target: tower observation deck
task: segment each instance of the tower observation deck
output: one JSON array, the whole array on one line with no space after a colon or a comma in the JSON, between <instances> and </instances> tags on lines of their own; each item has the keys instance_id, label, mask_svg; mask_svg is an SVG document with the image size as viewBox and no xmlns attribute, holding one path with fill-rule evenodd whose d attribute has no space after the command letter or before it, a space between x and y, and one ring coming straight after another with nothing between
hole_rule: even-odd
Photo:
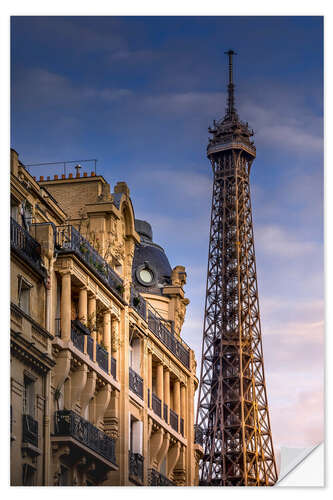
<instances>
[{"instance_id":1,"label":"tower observation deck","mask_svg":"<svg viewBox=\"0 0 333 500\"><path fill-rule=\"evenodd\" d=\"M253 230L249 175L256 151L252 138L253 132L248 125L240 120L235 107L233 75L233 51L229 49L227 53L229 60L229 76L227 106L224 118L214 122L213 127L208 129L211 136L207 149L207 154L212 166L214 177L212 201L203 338L200 383L196 424L203 432L203 455L199 465L199 484L207 486L262 486L273 485L277 479L277 474L271 432L265 381Z\"/></svg>"}]
</instances>

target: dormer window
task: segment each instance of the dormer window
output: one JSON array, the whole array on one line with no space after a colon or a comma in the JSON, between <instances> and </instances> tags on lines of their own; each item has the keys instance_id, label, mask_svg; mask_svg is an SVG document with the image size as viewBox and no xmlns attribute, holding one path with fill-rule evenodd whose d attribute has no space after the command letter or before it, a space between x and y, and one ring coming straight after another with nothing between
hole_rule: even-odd
<instances>
[{"instance_id":1,"label":"dormer window","mask_svg":"<svg viewBox=\"0 0 333 500\"><path fill-rule=\"evenodd\" d=\"M156 276L155 272L149 264L148 262L144 262L144 264L140 266L136 269L136 275L137 279L141 285L146 286L152 286L155 282L156 281L155 276Z\"/></svg>"}]
</instances>

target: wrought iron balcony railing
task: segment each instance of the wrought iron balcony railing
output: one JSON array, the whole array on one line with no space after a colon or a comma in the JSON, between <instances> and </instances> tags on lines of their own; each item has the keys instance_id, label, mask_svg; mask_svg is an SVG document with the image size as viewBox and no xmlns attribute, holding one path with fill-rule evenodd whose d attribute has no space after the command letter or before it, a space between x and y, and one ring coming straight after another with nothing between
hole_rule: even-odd
<instances>
[{"instance_id":1,"label":"wrought iron balcony railing","mask_svg":"<svg viewBox=\"0 0 333 500\"><path fill-rule=\"evenodd\" d=\"M168 423L169 419L168 418L168 407L164 402L163 409L163 417L166 423Z\"/></svg>"},{"instance_id":2,"label":"wrought iron balcony railing","mask_svg":"<svg viewBox=\"0 0 333 500\"><path fill-rule=\"evenodd\" d=\"M70 436L80 443L83 444L109 461L116 465L115 448L115 440L113 439L76 413L70 410L61 410L55 412L55 436Z\"/></svg>"},{"instance_id":3,"label":"wrought iron balcony railing","mask_svg":"<svg viewBox=\"0 0 333 500\"><path fill-rule=\"evenodd\" d=\"M173 333L168 330L159 317L158 317L149 310L148 313L148 327L175 356L189 369L189 350L184 347L181 342L177 339Z\"/></svg>"},{"instance_id":4,"label":"wrought iron balcony railing","mask_svg":"<svg viewBox=\"0 0 333 500\"><path fill-rule=\"evenodd\" d=\"M183 437L184 435L184 420L181 416L180 418L180 433Z\"/></svg>"},{"instance_id":5,"label":"wrought iron balcony railing","mask_svg":"<svg viewBox=\"0 0 333 500\"><path fill-rule=\"evenodd\" d=\"M41 247L39 243L29 234L29 232L20 225L12 218L10 220L10 237L11 247L16 253L30 264L36 270L40 273L44 275L41 266Z\"/></svg>"},{"instance_id":6,"label":"wrought iron balcony railing","mask_svg":"<svg viewBox=\"0 0 333 500\"><path fill-rule=\"evenodd\" d=\"M22 441L28 443L29 443L37 447L38 447L38 422L31 417L30 415L24 414L22 415L23 421L22 420L23 426L23 432Z\"/></svg>"},{"instance_id":7,"label":"wrought iron balcony railing","mask_svg":"<svg viewBox=\"0 0 333 500\"><path fill-rule=\"evenodd\" d=\"M129 388L142 399L143 399L143 380L140 375L138 375L130 366L129 368Z\"/></svg>"},{"instance_id":8,"label":"wrought iron balcony railing","mask_svg":"<svg viewBox=\"0 0 333 500\"><path fill-rule=\"evenodd\" d=\"M75 253L100 280L114 293L122 299L123 291L123 281L99 254L93 247L73 226L69 225L65 226L57 226L57 232L56 245L60 252L66 253L71 252Z\"/></svg>"},{"instance_id":9,"label":"wrought iron balcony railing","mask_svg":"<svg viewBox=\"0 0 333 500\"><path fill-rule=\"evenodd\" d=\"M178 422L179 418L178 414L171 409L170 410L170 424L173 429L177 432L178 432Z\"/></svg>"},{"instance_id":10,"label":"wrought iron balcony railing","mask_svg":"<svg viewBox=\"0 0 333 500\"><path fill-rule=\"evenodd\" d=\"M117 370L117 360L115 358L111 357L111 374L115 380L117 378L116 374Z\"/></svg>"},{"instance_id":11,"label":"wrought iron balcony railing","mask_svg":"<svg viewBox=\"0 0 333 500\"><path fill-rule=\"evenodd\" d=\"M198 445L203 446L204 438L203 430L197 425L194 425L194 443L196 444L200 444Z\"/></svg>"},{"instance_id":12,"label":"wrought iron balcony railing","mask_svg":"<svg viewBox=\"0 0 333 500\"><path fill-rule=\"evenodd\" d=\"M146 322L148 319L148 327L181 362L189 369L189 348L183 340L175 337L173 330L171 331L166 327L164 323L166 320L160 316L158 312L154 309L152 305L147 303L147 301L137 292L132 287L131 292L131 305ZM146 317L148 312L148 318Z\"/></svg>"},{"instance_id":13,"label":"wrought iron balcony railing","mask_svg":"<svg viewBox=\"0 0 333 500\"><path fill-rule=\"evenodd\" d=\"M82 352L84 352L84 336L80 330L76 325L75 321L71 320L71 339L75 347L81 351Z\"/></svg>"},{"instance_id":14,"label":"wrought iron balcony railing","mask_svg":"<svg viewBox=\"0 0 333 500\"><path fill-rule=\"evenodd\" d=\"M152 398L152 408L155 414L161 417L161 400L153 393L151 394Z\"/></svg>"},{"instance_id":15,"label":"wrought iron balcony railing","mask_svg":"<svg viewBox=\"0 0 333 500\"><path fill-rule=\"evenodd\" d=\"M146 322L147 316L147 310L146 301L141 295L137 293L137 295L133 290L133 288L131 288L131 300L130 304Z\"/></svg>"},{"instance_id":16,"label":"wrought iron balcony railing","mask_svg":"<svg viewBox=\"0 0 333 500\"><path fill-rule=\"evenodd\" d=\"M90 359L93 360L93 346L94 342L92 337L88 336L87 339L87 353Z\"/></svg>"},{"instance_id":17,"label":"wrought iron balcony railing","mask_svg":"<svg viewBox=\"0 0 333 500\"><path fill-rule=\"evenodd\" d=\"M107 374L108 372L108 353L101 345L96 342L96 361L102 370L103 369Z\"/></svg>"},{"instance_id":18,"label":"wrought iron balcony railing","mask_svg":"<svg viewBox=\"0 0 333 500\"><path fill-rule=\"evenodd\" d=\"M138 484L143 484L144 478L144 458L141 454L137 453L133 453L132 451L129 451L129 479L133 481L134 483Z\"/></svg>"},{"instance_id":19,"label":"wrought iron balcony railing","mask_svg":"<svg viewBox=\"0 0 333 500\"><path fill-rule=\"evenodd\" d=\"M176 486L174 482L169 479L162 474L155 470L156 469L150 468L152 469L148 469L148 478L149 486Z\"/></svg>"}]
</instances>

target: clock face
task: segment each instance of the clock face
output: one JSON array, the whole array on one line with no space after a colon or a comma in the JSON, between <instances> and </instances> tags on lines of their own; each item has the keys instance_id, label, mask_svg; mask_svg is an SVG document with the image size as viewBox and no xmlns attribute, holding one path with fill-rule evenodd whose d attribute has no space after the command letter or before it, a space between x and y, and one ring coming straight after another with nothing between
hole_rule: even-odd
<instances>
[{"instance_id":1,"label":"clock face","mask_svg":"<svg viewBox=\"0 0 333 500\"><path fill-rule=\"evenodd\" d=\"M144 283L148 284L152 282L154 277L152 272L148 269L142 269L139 274L140 278Z\"/></svg>"}]
</instances>

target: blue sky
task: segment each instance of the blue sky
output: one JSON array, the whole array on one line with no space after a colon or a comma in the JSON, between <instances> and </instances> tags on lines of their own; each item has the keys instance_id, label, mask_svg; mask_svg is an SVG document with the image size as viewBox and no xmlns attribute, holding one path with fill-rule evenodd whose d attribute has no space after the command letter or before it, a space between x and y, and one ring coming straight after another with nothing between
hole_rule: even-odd
<instances>
[{"instance_id":1,"label":"blue sky","mask_svg":"<svg viewBox=\"0 0 333 500\"><path fill-rule=\"evenodd\" d=\"M275 446L309 446L322 440L323 344L324 301L323 296L323 38L321 17L13 17L12 21L11 60L12 94L11 143L25 163L98 158L97 170L113 185L122 179L129 184L136 216L152 223L155 241L164 246L172 266L184 264L188 274L186 292L191 301L183 331L184 338L195 349L198 360L200 356L208 245L212 178L211 168L206 156L209 124L224 115L227 61L223 51L233 48L238 54L235 58L236 103L240 116L254 128L257 154L251 173L252 198L266 376Z\"/></svg>"}]
</instances>

